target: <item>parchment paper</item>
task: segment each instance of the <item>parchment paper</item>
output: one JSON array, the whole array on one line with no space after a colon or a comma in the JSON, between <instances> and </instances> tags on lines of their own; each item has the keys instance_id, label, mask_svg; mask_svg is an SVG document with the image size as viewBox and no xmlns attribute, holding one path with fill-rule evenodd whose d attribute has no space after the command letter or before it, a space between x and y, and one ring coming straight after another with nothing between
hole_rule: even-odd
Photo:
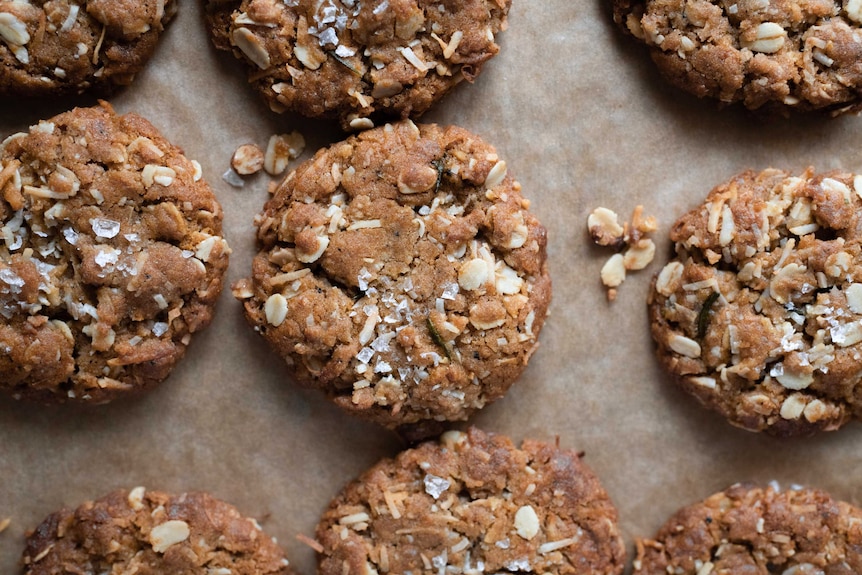
<instances>
[{"instance_id":1,"label":"parchment paper","mask_svg":"<svg viewBox=\"0 0 862 575\"><path fill-rule=\"evenodd\" d=\"M495 144L548 230L554 300L538 353L507 396L473 419L474 424L515 438L559 439L561 446L582 450L617 505L629 548L634 537L651 535L674 510L743 479L816 485L851 503L862 503L862 425L809 439L780 441L734 429L667 384L654 359L644 304L650 277L659 270L669 251L667 231L677 217L700 202L710 188L746 168L839 168L862 171L859 116L830 119L818 116L768 123L685 96L660 82L645 51L617 33L604 0L514 0L500 55L488 64L474 85L463 85L423 119L463 125ZM11 517L12 524L0 537L0 573L16 573L25 533L53 511L104 495L112 489L139 485L171 491L206 490L260 519L265 530L278 538L301 573L314 573L314 552L294 538L299 533L312 535L318 515L341 487L382 456L394 455L401 445L389 432L344 416L315 392L300 389L287 379L279 361L245 323L239 306L225 289L212 327L195 337L188 354L168 380L147 396L100 407L40 407L0 397L0 518ZM201 164L224 208L226 235L234 250L228 275L231 282L248 274L254 249L252 220L267 198L265 174L252 178L242 190L230 187L221 177L236 146L248 141L264 146L270 134L299 129L309 142L305 156L343 137L334 124L271 114L246 85L244 72L231 56L214 51L205 32L200 2L185 0L148 67L131 87L111 100L119 112L139 112ZM627 218L639 202L660 220L658 261L622 284L617 301L608 305L598 276L609 253L590 244L584 223L591 209L605 205ZM0 109L0 133L3 137L72 106L69 100Z\"/></svg>"}]
</instances>

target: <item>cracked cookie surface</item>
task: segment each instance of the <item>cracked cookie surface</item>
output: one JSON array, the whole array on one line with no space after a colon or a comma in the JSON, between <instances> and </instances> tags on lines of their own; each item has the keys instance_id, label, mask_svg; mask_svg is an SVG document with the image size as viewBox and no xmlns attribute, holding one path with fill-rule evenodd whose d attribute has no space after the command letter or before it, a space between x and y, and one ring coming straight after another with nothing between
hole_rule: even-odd
<instances>
[{"instance_id":1,"label":"cracked cookie surface","mask_svg":"<svg viewBox=\"0 0 862 575\"><path fill-rule=\"evenodd\" d=\"M800 435L838 428L852 418L862 418L862 257L862 176L839 172L816 174L810 170L798 176L772 169L757 173L748 171L713 189L703 204L678 220L670 233L677 256L656 276L648 303L659 358L680 386L739 427L779 435Z\"/></svg>"},{"instance_id":2,"label":"cracked cookie surface","mask_svg":"<svg viewBox=\"0 0 862 575\"><path fill-rule=\"evenodd\" d=\"M841 501L836 501L823 491L796 487L782 492L774 485L764 488L748 484L737 484L700 502L680 510L661 529L654 539L638 540L634 571L635 575L705 575L745 574L756 575L780 574L785 575L848 575L862 572L862 510Z\"/></svg>"},{"instance_id":3,"label":"cracked cookie surface","mask_svg":"<svg viewBox=\"0 0 862 575\"><path fill-rule=\"evenodd\" d=\"M116 1L98 0L2 0L0 4L0 96L51 96L83 92L92 88L106 94L112 87L130 84L152 55L159 37L177 9L173 0Z\"/></svg>"},{"instance_id":4,"label":"cracked cookie surface","mask_svg":"<svg viewBox=\"0 0 862 575\"><path fill-rule=\"evenodd\" d=\"M148 121L133 114L118 117L106 103L100 107L75 109L33 126L28 133L12 134L0 146L0 351L0 389L14 395L43 401L84 400L98 403L152 386L165 378L185 351L192 334L209 324L228 261L229 248L221 236L222 211L208 185L201 179L200 167L162 137Z\"/></svg>"},{"instance_id":5,"label":"cracked cookie surface","mask_svg":"<svg viewBox=\"0 0 862 575\"><path fill-rule=\"evenodd\" d=\"M138 487L129 491L116 491L98 500L85 503L74 510L64 510L51 514L29 536L23 557L24 575L64 575L70 573L134 573L140 575L182 574L187 575L293 575L284 554L272 538L265 534L255 520L241 516L236 508L205 493L191 493L175 496Z\"/></svg>"},{"instance_id":6,"label":"cracked cookie surface","mask_svg":"<svg viewBox=\"0 0 862 575\"><path fill-rule=\"evenodd\" d=\"M613 575L622 574L626 553L617 525L617 513L601 484L576 453L536 441L524 441L519 449L505 436L485 433L473 428L466 433L449 431L438 441L424 443L393 458L381 461L348 486L330 504L317 528L317 539L324 549L319 556L318 575L333 575L380 572L426 574L457 572L468 574L512 572Z\"/></svg>"},{"instance_id":7,"label":"cracked cookie surface","mask_svg":"<svg viewBox=\"0 0 862 575\"><path fill-rule=\"evenodd\" d=\"M383 119L417 117L464 79L471 81L479 74L483 65L500 50L494 38L505 26L510 0L231 0L207 0L208 24L216 47L233 53L249 66L249 80L275 112L290 110L307 116L339 119L344 129L364 129Z\"/></svg>"},{"instance_id":8,"label":"cracked cookie surface","mask_svg":"<svg viewBox=\"0 0 862 575\"><path fill-rule=\"evenodd\" d=\"M782 113L797 110L857 111L862 103L862 4L856 0L816 0L809 2L792 0L613 0L615 20L621 27L646 44L662 75L673 84L699 97L714 98L726 103L741 102L746 108L770 110Z\"/></svg>"},{"instance_id":9,"label":"cracked cookie surface","mask_svg":"<svg viewBox=\"0 0 862 575\"><path fill-rule=\"evenodd\" d=\"M526 365L535 348L552 292L546 262L546 230L528 210L519 186L493 148L460 127L416 126L409 120L363 132L324 150L286 177L257 220L260 251L253 261L252 277L234 285L234 295L243 301L247 318L285 360L298 382L324 390L340 407L391 428L462 419L505 393Z\"/></svg>"}]
</instances>

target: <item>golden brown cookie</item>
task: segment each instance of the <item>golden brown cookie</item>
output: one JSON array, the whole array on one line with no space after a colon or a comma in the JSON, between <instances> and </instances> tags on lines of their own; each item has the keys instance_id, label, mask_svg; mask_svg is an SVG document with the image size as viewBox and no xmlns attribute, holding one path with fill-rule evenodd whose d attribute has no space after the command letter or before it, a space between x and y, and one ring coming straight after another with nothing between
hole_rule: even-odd
<instances>
[{"instance_id":1,"label":"golden brown cookie","mask_svg":"<svg viewBox=\"0 0 862 575\"><path fill-rule=\"evenodd\" d=\"M277 113L289 110L306 116L339 119L344 129L364 129L384 118L418 117L462 80L472 81L480 72L484 63L500 51L494 37L506 27L506 17L511 0L272 0L207 0L207 21L216 47L233 53L249 67L249 81Z\"/></svg>"},{"instance_id":2,"label":"golden brown cookie","mask_svg":"<svg viewBox=\"0 0 862 575\"><path fill-rule=\"evenodd\" d=\"M741 102L748 109L781 112L819 110L838 112L859 110L862 94L862 4L856 1L818 0L807 2L787 0L740 1L734 0L613 0L615 20L629 33L647 45L660 72L671 83L699 97L713 98L725 103Z\"/></svg>"},{"instance_id":3,"label":"golden brown cookie","mask_svg":"<svg viewBox=\"0 0 862 575\"><path fill-rule=\"evenodd\" d=\"M617 525L617 512L599 482L576 453L535 441L525 441L519 450L508 438L472 429L467 433L449 431L437 442L429 442L401 453L396 459L384 459L346 487L325 512L317 529L317 538L323 548L319 558L318 575L341 575L345 573L412 573L418 575L461 573L467 575L514 572L605 575L622 574L626 554Z\"/></svg>"},{"instance_id":4,"label":"golden brown cookie","mask_svg":"<svg viewBox=\"0 0 862 575\"><path fill-rule=\"evenodd\" d=\"M222 211L196 163L189 160L144 119L133 114L118 117L106 103L99 107L73 110L33 126L28 133L13 134L0 144L0 370L0 388L16 396L51 402L68 399L101 402L149 387L164 379L185 351L192 334L209 324L228 261L229 248L221 236Z\"/></svg>"},{"instance_id":5,"label":"golden brown cookie","mask_svg":"<svg viewBox=\"0 0 862 575\"><path fill-rule=\"evenodd\" d=\"M704 203L678 220L671 231L676 256L657 274L648 302L659 359L680 386L739 427L779 435L799 435L838 428L852 418L862 417L862 268L862 177L844 172L816 174L811 170L798 175L772 169L758 173L744 172L712 190Z\"/></svg>"},{"instance_id":6,"label":"golden brown cookie","mask_svg":"<svg viewBox=\"0 0 862 575\"><path fill-rule=\"evenodd\" d=\"M293 575L288 562L275 540L263 533L255 520L241 516L236 508L205 493L191 493L174 496L138 487L129 491L116 491L98 500L85 503L73 511L65 510L51 514L29 536L23 557L24 575L50 575L120 573L150 575Z\"/></svg>"},{"instance_id":7,"label":"golden brown cookie","mask_svg":"<svg viewBox=\"0 0 862 575\"><path fill-rule=\"evenodd\" d=\"M92 88L106 94L114 87L130 84L152 55L159 37L177 9L173 0L114 1L104 0L0 0L0 95L27 96L51 96L83 92Z\"/></svg>"},{"instance_id":8,"label":"golden brown cookie","mask_svg":"<svg viewBox=\"0 0 862 575\"><path fill-rule=\"evenodd\" d=\"M654 539L638 540L633 572L637 575L749 575L850 575L862 572L862 510L841 501L836 501L823 491L797 487L782 492L775 483L764 489L750 484L737 484L700 502L680 510L661 529Z\"/></svg>"},{"instance_id":9,"label":"golden brown cookie","mask_svg":"<svg viewBox=\"0 0 862 575\"><path fill-rule=\"evenodd\" d=\"M552 292L546 262L546 231L528 210L519 186L493 148L461 127L416 126L410 120L367 131L322 150L285 178L257 220L260 251L253 263L252 277L234 285L234 294L244 302L247 319L286 361L290 373L301 383L321 389L342 408L391 428L465 419L474 411L502 396L522 371L536 347Z\"/></svg>"}]
</instances>

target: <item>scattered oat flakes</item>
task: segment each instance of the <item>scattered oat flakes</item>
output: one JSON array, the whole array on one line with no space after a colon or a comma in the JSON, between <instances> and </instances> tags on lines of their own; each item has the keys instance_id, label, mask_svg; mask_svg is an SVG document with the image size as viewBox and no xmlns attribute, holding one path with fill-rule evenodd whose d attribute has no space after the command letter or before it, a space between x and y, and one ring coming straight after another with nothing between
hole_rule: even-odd
<instances>
[{"instance_id":1,"label":"scattered oat flakes","mask_svg":"<svg viewBox=\"0 0 862 575\"><path fill-rule=\"evenodd\" d=\"M318 553L324 553L324 548L318 541L301 533L296 535L296 539L302 543L306 545Z\"/></svg>"},{"instance_id":2,"label":"scattered oat flakes","mask_svg":"<svg viewBox=\"0 0 862 575\"><path fill-rule=\"evenodd\" d=\"M281 175L286 169L289 162L301 155L305 147L305 141L303 136L299 132L295 131L289 134L273 135L269 140L265 154L263 167L268 174L275 176Z\"/></svg>"},{"instance_id":3,"label":"scattered oat flakes","mask_svg":"<svg viewBox=\"0 0 862 575\"><path fill-rule=\"evenodd\" d=\"M608 288L607 295L609 301L615 301L617 289L625 279L627 271L636 271L646 268L655 256L655 244L647 235L657 230L657 220L651 216L643 217L643 205L638 205L634 210L631 221L620 224L618 215L612 210L602 207L597 208L590 213L587 224L591 238L597 245L611 247L620 253L613 255L604 265L601 272L602 283Z\"/></svg>"},{"instance_id":4,"label":"scattered oat flakes","mask_svg":"<svg viewBox=\"0 0 862 575\"><path fill-rule=\"evenodd\" d=\"M249 143L239 146L234 153L231 162L232 168L240 175L251 175L260 171L264 165L264 153L257 145Z\"/></svg>"}]
</instances>

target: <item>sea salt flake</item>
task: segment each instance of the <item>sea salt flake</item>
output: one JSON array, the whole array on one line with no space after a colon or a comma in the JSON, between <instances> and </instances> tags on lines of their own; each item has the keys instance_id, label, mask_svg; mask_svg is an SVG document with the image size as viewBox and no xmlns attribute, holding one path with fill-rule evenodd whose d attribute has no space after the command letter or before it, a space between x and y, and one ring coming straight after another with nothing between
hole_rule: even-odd
<instances>
[{"instance_id":1,"label":"sea salt flake","mask_svg":"<svg viewBox=\"0 0 862 575\"><path fill-rule=\"evenodd\" d=\"M95 256L94 260L96 264L103 268L110 264L116 264L118 260L118 256L120 252L111 248L107 248L107 249L99 251Z\"/></svg>"},{"instance_id":2,"label":"sea salt flake","mask_svg":"<svg viewBox=\"0 0 862 575\"><path fill-rule=\"evenodd\" d=\"M115 237L120 233L120 222L101 218L96 218L91 221L93 231L98 237L111 239Z\"/></svg>"},{"instance_id":3,"label":"sea salt flake","mask_svg":"<svg viewBox=\"0 0 862 575\"><path fill-rule=\"evenodd\" d=\"M510 561L505 564L505 568L510 571L531 571L531 566L530 561L526 558L519 559Z\"/></svg>"},{"instance_id":4,"label":"sea salt flake","mask_svg":"<svg viewBox=\"0 0 862 575\"><path fill-rule=\"evenodd\" d=\"M168 330L169 326L166 322L155 322L152 328L152 332L156 337L160 337L165 334Z\"/></svg>"},{"instance_id":5,"label":"sea salt flake","mask_svg":"<svg viewBox=\"0 0 862 575\"><path fill-rule=\"evenodd\" d=\"M367 291L368 287L368 280L373 278L372 274L364 267L360 269L357 279L358 286L361 291Z\"/></svg>"},{"instance_id":6,"label":"sea salt flake","mask_svg":"<svg viewBox=\"0 0 862 575\"><path fill-rule=\"evenodd\" d=\"M441 298L445 300L454 300L459 292L459 287L457 283L446 283L443 287Z\"/></svg>"},{"instance_id":7,"label":"sea salt flake","mask_svg":"<svg viewBox=\"0 0 862 575\"><path fill-rule=\"evenodd\" d=\"M377 337L371 344L371 348L378 352L384 352L390 350L390 343L393 338L397 335L395 332L388 332Z\"/></svg>"},{"instance_id":8,"label":"sea salt flake","mask_svg":"<svg viewBox=\"0 0 862 575\"><path fill-rule=\"evenodd\" d=\"M451 482L446 479L431 474L427 474L424 479L425 491L436 500L451 486Z\"/></svg>"},{"instance_id":9,"label":"sea salt flake","mask_svg":"<svg viewBox=\"0 0 862 575\"><path fill-rule=\"evenodd\" d=\"M229 168L222 176L223 180L227 182L231 186L239 188L244 187L245 183L238 173L231 168Z\"/></svg>"},{"instance_id":10,"label":"sea salt flake","mask_svg":"<svg viewBox=\"0 0 862 575\"><path fill-rule=\"evenodd\" d=\"M359 361L365 364L368 364L372 358L375 352L370 347L365 347L360 350L356 357Z\"/></svg>"},{"instance_id":11,"label":"sea salt flake","mask_svg":"<svg viewBox=\"0 0 862 575\"><path fill-rule=\"evenodd\" d=\"M338 45L338 37L336 32L334 28L328 27L319 35L319 42L321 46L332 45Z\"/></svg>"},{"instance_id":12,"label":"sea salt flake","mask_svg":"<svg viewBox=\"0 0 862 575\"><path fill-rule=\"evenodd\" d=\"M351 57L355 55L356 50L343 45L339 45L335 50L335 54L340 57L345 58Z\"/></svg>"},{"instance_id":13,"label":"sea salt flake","mask_svg":"<svg viewBox=\"0 0 862 575\"><path fill-rule=\"evenodd\" d=\"M374 369L375 373L389 373L393 370L390 364L380 359L378 359Z\"/></svg>"}]
</instances>

